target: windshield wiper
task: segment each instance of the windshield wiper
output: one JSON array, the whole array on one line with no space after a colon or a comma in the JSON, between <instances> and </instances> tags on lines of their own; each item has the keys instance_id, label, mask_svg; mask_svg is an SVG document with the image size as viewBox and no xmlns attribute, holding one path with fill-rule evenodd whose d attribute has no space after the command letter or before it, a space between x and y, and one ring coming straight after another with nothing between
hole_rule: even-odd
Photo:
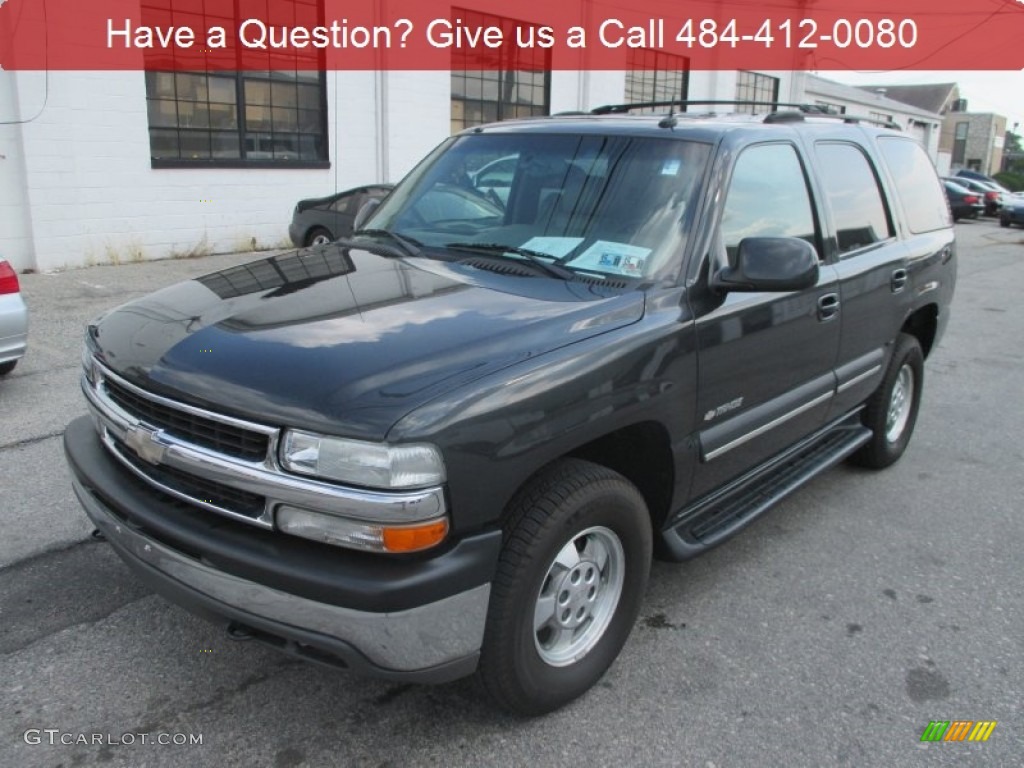
<instances>
[{"instance_id":1,"label":"windshield wiper","mask_svg":"<svg viewBox=\"0 0 1024 768\"><path fill-rule=\"evenodd\" d=\"M421 243L415 239L404 236L390 230L379 228L360 229L352 235L355 237L361 235L386 237L399 245L405 251L406 255L413 256L419 256Z\"/></svg>"},{"instance_id":2,"label":"windshield wiper","mask_svg":"<svg viewBox=\"0 0 1024 768\"><path fill-rule=\"evenodd\" d=\"M445 244L444 247L454 250L476 251L493 255L514 254L523 257L550 276L567 281L574 280L576 276L574 272L548 260L555 257L549 254L529 249L497 243L454 242Z\"/></svg>"}]
</instances>

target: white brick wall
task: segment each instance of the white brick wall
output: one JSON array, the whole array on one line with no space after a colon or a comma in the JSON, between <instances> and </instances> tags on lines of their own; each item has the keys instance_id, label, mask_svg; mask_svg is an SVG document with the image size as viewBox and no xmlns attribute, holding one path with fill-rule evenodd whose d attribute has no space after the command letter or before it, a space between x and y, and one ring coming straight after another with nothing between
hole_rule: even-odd
<instances>
[{"instance_id":1,"label":"white brick wall","mask_svg":"<svg viewBox=\"0 0 1024 768\"><path fill-rule=\"evenodd\" d=\"M0 134L0 154L8 155L0 183L0 250L20 268L54 269L102 262L162 258L195 250L229 251L250 248L253 238L262 247L282 245L296 200L379 180L379 169L387 169L388 180L397 180L448 132L449 79L446 73L387 72L389 129L384 141L377 136L377 73L327 73L331 168L326 170L264 169L157 169L151 168L144 77L141 72L55 72L50 75L45 110L36 121ZM35 114L43 98L43 79L39 73L4 74L18 79L20 114ZM24 174L8 172L19 157L24 157Z\"/></svg>"},{"instance_id":2,"label":"white brick wall","mask_svg":"<svg viewBox=\"0 0 1024 768\"><path fill-rule=\"evenodd\" d=\"M450 132L450 76L448 72L329 72L326 77L331 168L322 170L272 169L157 169L151 168L144 73L140 72L52 72L47 82L42 72L0 73L0 121L36 115L45 98L45 108L38 118L23 126L0 126L0 252L18 267L46 270L100 263L162 258L198 251L229 251L283 245L295 201L377 181L397 181ZM624 100L624 72L557 71L552 73L551 112L583 109ZM735 99L735 72L694 72L691 77L690 98ZM771 72L780 78L780 98L787 99L796 85L791 73Z\"/></svg>"}]
</instances>

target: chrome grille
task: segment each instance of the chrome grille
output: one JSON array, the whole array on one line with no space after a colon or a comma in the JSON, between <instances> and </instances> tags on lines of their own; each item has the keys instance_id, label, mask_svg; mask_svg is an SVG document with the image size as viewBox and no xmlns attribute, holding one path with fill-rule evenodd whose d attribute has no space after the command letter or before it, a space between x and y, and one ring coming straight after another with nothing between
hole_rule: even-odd
<instances>
[{"instance_id":1,"label":"chrome grille","mask_svg":"<svg viewBox=\"0 0 1024 768\"><path fill-rule=\"evenodd\" d=\"M153 401L109 378L105 378L103 385L110 399L125 411L151 426L164 430L169 434L189 442L223 454L250 461L263 461L266 457L269 444L268 435L224 423Z\"/></svg>"},{"instance_id":2,"label":"chrome grille","mask_svg":"<svg viewBox=\"0 0 1024 768\"><path fill-rule=\"evenodd\" d=\"M266 500L264 496L234 488L165 465L151 465L141 460L121 443L115 440L114 446L121 459L162 488L206 505L211 505L223 511L253 519L259 518L265 510Z\"/></svg>"}]
</instances>

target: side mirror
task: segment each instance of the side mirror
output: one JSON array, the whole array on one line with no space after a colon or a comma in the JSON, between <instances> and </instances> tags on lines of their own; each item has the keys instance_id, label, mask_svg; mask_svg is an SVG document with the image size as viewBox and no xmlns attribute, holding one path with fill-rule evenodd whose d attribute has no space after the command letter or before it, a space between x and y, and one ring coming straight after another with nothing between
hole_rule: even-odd
<instances>
[{"instance_id":1,"label":"side mirror","mask_svg":"<svg viewBox=\"0 0 1024 768\"><path fill-rule=\"evenodd\" d=\"M742 240L738 245L736 266L722 269L712 277L711 284L714 289L724 292L783 292L804 290L817 284L819 271L817 253L811 245L802 239L791 237L750 237Z\"/></svg>"},{"instance_id":2,"label":"side mirror","mask_svg":"<svg viewBox=\"0 0 1024 768\"><path fill-rule=\"evenodd\" d=\"M353 224L353 233L358 232L372 215L375 210L382 204L380 199L371 198L364 203L356 214Z\"/></svg>"}]
</instances>

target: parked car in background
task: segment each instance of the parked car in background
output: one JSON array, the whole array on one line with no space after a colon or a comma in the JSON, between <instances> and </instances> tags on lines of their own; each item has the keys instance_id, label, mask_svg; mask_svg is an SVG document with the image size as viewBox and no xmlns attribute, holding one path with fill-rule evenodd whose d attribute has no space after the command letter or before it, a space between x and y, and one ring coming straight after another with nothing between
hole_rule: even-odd
<instances>
[{"instance_id":1,"label":"parked car in background","mask_svg":"<svg viewBox=\"0 0 1024 768\"><path fill-rule=\"evenodd\" d=\"M984 212L985 206L981 196L962 185L949 179L944 179L943 182L954 221L964 218L977 219L980 213Z\"/></svg>"},{"instance_id":2,"label":"parked car in background","mask_svg":"<svg viewBox=\"0 0 1024 768\"><path fill-rule=\"evenodd\" d=\"M1003 207L1000 213L1000 225L1003 227L1008 227L1012 224L1016 224L1024 227L1024 197L1011 197Z\"/></svg>"},{"instance_id":3,"label":"parked car in background","mask_svg":"<svg viewBox=\"0 0 1024 768\"><path fill-rule=\"evenodd\" d=\"M490 199L504 208L507 204L512 182L519 160L518 155L508 155L487 163L478 170L468 174L473 187L478 191L485 194Z\"/></svg>"},{"instance_id":4,"label":"parked car in background","mask_svg":"<svg viewBox=\"0 0 1024 768\"><path fill-rule=\"evenodd\" d=\"M957 178L965 178L992 184L998 184L998 182L992 177L970 169L959 169L953 176Z\"/></svg>"},{"instance_id":5,"label":"parked car in background","mask_svg":"<svg viewBox=\"0 0 1024 768\"><path fill-rule=\"evenodd\" d=\"M290 240L298 247L305 247L327 243L352 234L354 220L358 212L366 202L373 199L380 200L389 194L394 185L390 184L380 184L354 188L326 197L302 200L296 205L289 231Z\"/></svg>"},{"instance_id":6,"label":"parked car in background","mask_svg":"<svg viewBox=\"0 0 1024 768\"><path fill-rule=\"evenodd\" d=\"M27 346L28 318L27 308L20 292L20 284L16 273L7 260L0 259L0 375L9 374L15 367L19 359L24 356Z\"/></svg>"},{"instance_id":7,"label":"parked car in background","mask_svg":"<svg viewBox=\"0 0 1024 768\"><path fill-rule=\"evenodd\" d=\"M990 216L997 216L1002 205L1003 199L1002 193L986 182L959 176L954 177L944 177L943 181L951 181L964 187L980 195L983 199L985 208L984 213Z\"/></svg>"}]
</instances>

